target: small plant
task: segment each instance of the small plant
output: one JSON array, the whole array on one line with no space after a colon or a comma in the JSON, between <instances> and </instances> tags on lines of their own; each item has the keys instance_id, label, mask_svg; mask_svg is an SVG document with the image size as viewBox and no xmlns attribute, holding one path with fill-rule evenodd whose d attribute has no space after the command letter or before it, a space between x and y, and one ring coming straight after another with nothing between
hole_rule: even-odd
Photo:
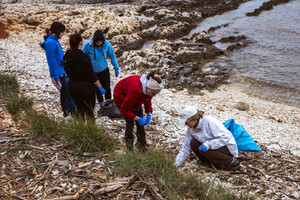
<instances>
[{"instance_id":1,"label":"small plant","mask_svg":"<svg viewBox=\"0 0 300 200\"><path fill-rule=\"evenodd\" d=\"M15 76L4 74L0 73L0 98L6 98L10 97L13 93L17 94L19 89L19 85L17 81Z\"/></svg>"},{"instance_id":2,"label":"small plant","mask_svg":"<svg viewBox=\"0 0 300 200\"><path fill-rule=\"evenodd\" d=\"M90 122L86 122L82 119L72 119L74 120L67 121L64 123L63 128L61 131L65 137L65 142L66 146L71 148L76 152L80 153L81 152L107 152L112 149L113 149L114 145L114 139L107 133L103 127L99 127L95 124Z\"/></svg>"},{"instance_id":3,"label":"small plant","mask_svg":"<svg viewBox=\"0 0 300 200\"><path fill-rule=\"evenodd\" d=\"M115 142L113 138L112 139L102 126L100 128L94 123L86 122L82 119L73 119L71 120L57 119L50 117L45 113L29 112L26 117L26 121L28 124L33 137L40 139L46 138L50 139L54 137L60 137L59 139L64 142L64 147L72 150L76 153L89 152L107 152L113 149Z\"/></svg>"},{"instance_id":4,"label":"small plant","mask_svg":"<svg viewBox=\"0 0 300 200\"><path fill-rule=\"evenodd\" d=\"M19 115L21 111L25 111L31 109L33 105L33 98L29 97L27 97L23 95L13 94L9 99L7 105L7 109L10 114L14 116Z\"/></svg>"},{"instance_id":5,"label":"small plant","mask_svg":"<svg viewBox=\"0 0 300 200\"><path fill-rule=\"evenodd\" d=\"M0 98L7 102L7 109L9 113L13 116L16 121L17 117L17 116L21 115L22 111L25 111L31 109L33 104L33 98L24 96L23 94L19 94L19 85L17 81L15 76L0 73Z\"/></svg>"},{"instance_id":6,"label":"small plant","mask_svg":"<svg viewBox=\"0 0 300 200\"><path fill-rule=\"evenodd\" d=\"M172 200L179 199L200 199L217 200L221 199L223 200L227 200L241 199L239 200L250 199L242 196L237 197L225 190L221 187L214 188L210 188L211 183L200 180L202 179L198 176L187 172L184 174L178 171L177 167L174 167L173 160L172 156L162 151L150 151L146 153L136 152L127 152L123 154L113 155L116 156L115 160L119 160L116 164L114 171L122 176L127 176L135 174L143 180L151 179L154 180L164 198Z\"/></svg>"},{"instance_id":7,"label":"small plant","mask_svg":"<svg viewBox=\"0 0 300 200\"><path fill-rule=\"evenodd\" d=\"M60 134L60 125L61 123L53 118L54 117L49 117L45 112L41 113L40 113L33 111L26 114L25 121L29 124L29 128L33 137L38 137L39 139L43 138L47 138L49 139L55 136L56 135Z\"/></svg>"}]
</instances>

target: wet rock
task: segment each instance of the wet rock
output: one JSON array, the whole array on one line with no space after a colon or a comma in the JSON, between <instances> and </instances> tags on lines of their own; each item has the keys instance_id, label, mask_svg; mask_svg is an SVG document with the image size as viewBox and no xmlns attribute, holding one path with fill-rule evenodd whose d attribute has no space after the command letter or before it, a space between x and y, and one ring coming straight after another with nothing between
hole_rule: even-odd
<instances>
[{"instance_id":1,"label":"wet rock","mask_svg":"<svg viewBox=\"0 0 300 200\"><path fill-rule=\"evenodd\" d=\"M228 27L229 24L227 23L225 24L213 27L211 27L206 31L209 33L213 32L214 31L223 27Z\"/></svg>"},{"instance_id":2,"label":"wet rock","mask_svg":"<svg viewBox=\"0 0 300 200\"><path fill-rule=\"evenodd\" d=\"M243 111L249 110L250 107L248 103L244 102L241 102L241 101L237 103L236 106L237 109Z\"/></svg>"},{"instance_id":3,"label":"wet rock","mask_svg":"<svg viewBox=\"0 0 300 200\"><path fill-rule=\"evenodd\" d=\"M231 45L226 48L227 51L231 51L239 49L247 46L249 44L247 43L237 43L232 45Z\"/></svg>"},{"instance_id":4,"label":"wet rock","mask_svg":"<svg viewBox=\"0 0 300 200\"><path fill-rule=\"evenodd\" d=\"M291 0L271 0L266 2L265 2L257 9L256 9L252 12L250 12L246 13L246 16L256 16L260 15L261 12L273 9L273 7L278 5L280 4L287 3Z\"/></svg>"},{"instance_id":5,"label":"wet rock","mask_svg":"<svg viewBox=\"0 0 300 200\"><path fill-rule=\"evenodd\" d=\"M192 39L193 42L198 43L203 43L212 45L213 43L210 39L206 34L205 32L201 32L203 33L194 34L191 39Z\"/></svg>"},{"instance_id":6,"label":"wet rock","mask_svg":"<svg viewBox=\"0 0 300 200\"><path fill-rule=\"evenodd\" d=\"M231 36L223 38L220 39L219 42L224 43L229 43L230 41L230 43L242 41L247 39L246 36L242 35L243 36Z\"/></svg>"}]
</instances>

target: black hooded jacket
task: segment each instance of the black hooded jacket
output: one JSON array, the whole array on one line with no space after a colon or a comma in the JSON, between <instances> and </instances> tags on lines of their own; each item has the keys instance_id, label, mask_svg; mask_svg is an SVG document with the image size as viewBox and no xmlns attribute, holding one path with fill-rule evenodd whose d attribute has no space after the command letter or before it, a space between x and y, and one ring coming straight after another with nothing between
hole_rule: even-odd
<instances>
[{"instance_id":1,"label":"black hooded jacket","mask_svg":"<svg viewBox=\"0 0 300 200\"><path fill-rule=\"evenodd\" d=\"M81 50L76 51L76 52L69 50L68 49L63 58L65 70L70 80L75 81L87 81L93 83L97 81L98 80L93 68L89 55L85 53Z\"/></svg>"}]
</instances>

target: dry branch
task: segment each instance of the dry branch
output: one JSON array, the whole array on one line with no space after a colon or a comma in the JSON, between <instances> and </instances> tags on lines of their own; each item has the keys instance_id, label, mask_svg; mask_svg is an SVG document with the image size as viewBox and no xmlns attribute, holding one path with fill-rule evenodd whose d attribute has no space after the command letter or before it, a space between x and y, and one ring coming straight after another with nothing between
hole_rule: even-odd
<instances>
[{"instance_id":1,"label":"dry branch","mask_svg":"<svg viewBox=\"0 0 300 200\"><path fill-rule=\"evenodd\" d=\"M112 192L122 187L124 185L120 184L115 184L117 185L108 186L104 188L101 188L97 190L93 193L94 195L108 193L108 192Z\"/></svg>"},{"instance_id":2,"label":"dry branch","mask_svg":"<svg viewBox=\"0 0 300 200\"><path fill-rule=\"evenodd\" d=\"M23 140L27 140L30 138L28 137L20 137L18 138L8 138L0 140L0 143L9 142Z\"/></svg>"},{"instance_id":3,"label":"dry branch","mask_svg":"<svg viewBox=\"0 0 300 200\"><path fill-rule=\"evenodd\" d=\"M164 200L164 198L157 192L158 190L151 181L151 180L148 179L148 182L146 182L147 187L151 193L155 200Z\"/></svg>"},{"instance_id":4,"label":"dry branch","mask_svg":"<svg viewBox=\"0 0 300 200\"><path fill-rule=\"evenodd\" d=\"M124 191L133 183L135 179L135 175L132 176L128 178L128 183L127 181L126 185L123 186L116 191L108 195L110 196L114 196L119 193Z\"/></svg>"},{"instance_id":5,"label":"dry branch","mask_svg":"<svg viewBox=\"0 0 300 200\"><path fill-rule=\"evenodd\" d=\"M61 197L54 198L48 199L46 200L75 200L79 199L79 192L77 192L77 193L73 195L69 195Z\"/></svg>"}]
</instances>

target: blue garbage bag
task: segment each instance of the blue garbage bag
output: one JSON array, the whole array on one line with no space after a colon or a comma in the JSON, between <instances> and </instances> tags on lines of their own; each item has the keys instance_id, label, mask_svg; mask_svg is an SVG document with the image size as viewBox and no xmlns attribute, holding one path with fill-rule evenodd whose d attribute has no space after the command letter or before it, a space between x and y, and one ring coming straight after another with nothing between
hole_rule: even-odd
<instances>
[{"instance_id":1,"label":"blue garbage bag","mask_svg":"<svg viewBox=\"0 0 300 200\"><path fill-rule=\"evenodd\" d=\"M244 127L238 124L236 124L234 119L231 119L227 121L222 124L232 133L237 144L238 150L241 151L262 152L261 149L259 148L251 136L245 131Z\"/></svg>"}]
</instances>

